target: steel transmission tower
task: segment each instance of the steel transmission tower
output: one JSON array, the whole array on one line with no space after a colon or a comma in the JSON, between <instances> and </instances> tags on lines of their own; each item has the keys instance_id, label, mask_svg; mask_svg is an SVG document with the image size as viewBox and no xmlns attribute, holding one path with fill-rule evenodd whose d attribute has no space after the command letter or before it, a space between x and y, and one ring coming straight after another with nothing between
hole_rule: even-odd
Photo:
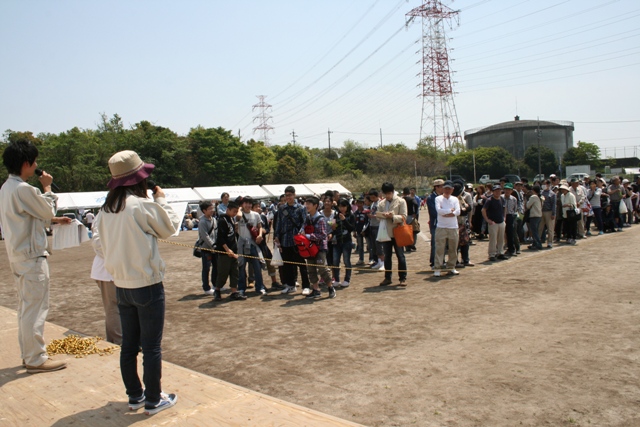
<instances>
[{"instance_id":1,"label":"steel transmission tower","mask_svg":"<svg viewBox=\"0 0 640 427\"><path fill-rule=\"evenodd\" d=\"M407 13L407 26L416 18L422 18L422 84L422 108L420 132L420 140L426 136L432 137L434 147L450 150L455 144L462 142L457 114L455 106L445 28L445 21L451 30L454 24L459 25L458 12L445 5L439 0L423 0L423 4Z\"/></svg>"},{"instance_id":2,"label":"steel transmission tower","mask_svg":"<svg viewBox=\"0 0 640 427\"><path fill-rule=\"evenodd\" d=\"M265 146L269 146L269 132L274 132L274 127L270 125L270 121L272 120L272 116L270 115L271 105L265 102L266 96L262 95L258 95L259 103L252 105L252 111L258 110L258 115L254 116L253 120L255 124L257 120L259 125L253 128L254 135L258 131L262 131L262 139L264 142Z\"/></svg>"}]
</instances>

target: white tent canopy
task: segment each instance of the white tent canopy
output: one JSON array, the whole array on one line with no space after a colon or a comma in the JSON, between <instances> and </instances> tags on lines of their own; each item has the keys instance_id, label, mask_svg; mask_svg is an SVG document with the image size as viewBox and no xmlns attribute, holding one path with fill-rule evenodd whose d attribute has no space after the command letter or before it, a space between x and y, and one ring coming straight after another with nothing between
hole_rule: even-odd
<instances>
[{"instance_id":1,"label":"white tent canopy","mask_svg":"<svg viewBox=\"0 0 640 427\"><path fill-rule=\"evenodd\" d=\"M102 206L104 204L107 193L107 191L101 191L97 192L89 192L67 193L57 193L58 198L57 205L57 210L72 210L80 208L94 208Z\"/></svg>"},{"instance_id":2,"label":"white tent canopy","mask_svg":"<svg viewBox=\"0 0 640 427\"><path fill-rule=\"evenodd\" d=\"M266 199L279 196L284 193L286 187L292 185L295 189L298 196L308 196L316 194L320 195L329 190L337 190L344 195L351 195L351 192L339 183L316 183L312 184L277 184L260 186L256 185L204 187L188 188L163 188L168 203L187 202L198 202L202 200L212 200L219 201L222 193L227 192L232 200L240 196L250 196L255 199ZM58 193L58 201L57 205L59 210L72 210L82 208L88 209L103 206L108 191L98 191L96 192Z\"/></svg>"},{"instance_id":3,"label":"white tent canopy","mask_svg":"<svg viewBox=\"0 0 640 427\"><path fill-rule=\"evenodd\" d=\"M198 202L202 200L202 198L194 189L190 188L162 188L162 191L165 193L166 199L168 203L185 202Z\"/></svg>"},{"instance_id":4,"label":"white tent canopy","mask_svg":"<svg viewBox=\"0 0 640 427\"><path fill-rule=\"evenodd\" d=\"M271 197L278 197L285 193L285 188L290 185L294 187L296 191L296 196L309 196L314 195L314 192L312 191L303 184L273 184L271 185L263 185L262 188L269 192Z\"/></svg>"},{"instance_id":5,"label":"white tent canopy","mask_svg":"<svg viewBox=\"0 0 640 427\"><path fill-rule=\"evenodd\" d=\"M316 194L321 195L328 190L334 191L335 190L339 191L340 194L343 195L351 196L351 192L339 183L311 183L307 184L303 184L311 191Z\"/></svg>"},{"instance_id":6,"label":"white tent canopy","mask_svg":"<svg viewBox=\"0 0 640 427\"><path fill-rule=\"evenodd\" d=\"M257 185L245 185L243 186L227 186L205 187L197 187L193 189L200 195L202 200L212 200L219 201L223 192L225 192L229 194L231 201L240 196L249 196L255 199L266 199L271 197L271 195L261 187Z\"/></svg>"}]
</instances>

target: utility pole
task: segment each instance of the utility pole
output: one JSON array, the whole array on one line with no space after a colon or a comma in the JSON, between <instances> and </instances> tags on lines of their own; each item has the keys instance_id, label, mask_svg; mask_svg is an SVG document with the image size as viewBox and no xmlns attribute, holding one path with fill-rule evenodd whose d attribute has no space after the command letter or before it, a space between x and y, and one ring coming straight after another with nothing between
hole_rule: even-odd
<instances>
[{"instance_id":1,"label":"utility pole","mask_svg":"<svg viewBox=\"0 0 640 427\"><path fill-rule=\"evenodd\" d=\"M476 165L475 153L475 149L473 150L472 151L473 162L474 174L474 184L477 184L477 180Z\"/></svg>"},{"instance_id":2,"label":"utility pole","mask_svg":"<svg viewBox=\"0 0 640 427\"><path fill-rule=\"evenodd\" d=\"M295 130L292 130L292 133L289 135L292 135L292 142L295 147L296 144L296 137L298 136L300 136L295 133Z\"/></svg>"},{"instance_id":3,"label":"utility pole","mask_svg":"<svg viewBox=\"0 0 640 427\"><path fill-rule=\"evenodd\" d=\"M538 173L540 179L541 171L541 135L539 118L538 116L537 128L537 132L538 152Z\"/></svg>"},{"instance_id":4,"label":"utility pole","mask_svg":"<svg viewBox=\"0 0 640 427\"><path fill-rule=\"evenodd\" d=\"M329 127L328 129L328 153L330 156L331 152L331 137L330 137L333 132L329 130L331 129Z\"/></svg>"},{"instance_id":5,"label":"utility pole","mask_svg":"<svg viewBox=\"0 0 640 427\"><path fill-rule=\"evenodd\" d=\"M380 127L380 146L381 150L383 146L382 129Z\"/></svg>"}]
</instances>

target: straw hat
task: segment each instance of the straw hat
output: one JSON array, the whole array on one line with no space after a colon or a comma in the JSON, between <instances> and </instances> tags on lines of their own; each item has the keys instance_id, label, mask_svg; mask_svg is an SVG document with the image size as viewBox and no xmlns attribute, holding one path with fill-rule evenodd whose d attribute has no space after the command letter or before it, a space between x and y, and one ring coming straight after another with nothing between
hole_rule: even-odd
<instances>
[{"instance_id":1,"label":"straw hat","mask_svg":"<svg viewBox=\"0 0 640 427\"><path fill-rule=\"evenodd\" d=\"M562 184L560 187L561 191L562 190L570 191L570 189L566 184Z\"/></svg>"},{"instance_id":2,"label":"straw hat","mask_svg":"<svg viewBox=\"0 0 640 427\"><path fill-rule=\"evenodd\" d=\"M149 177L155 166L151 164L144 163L140 158L136 152L128 150L115 153L109 160L108 164L112 177L107 186L112 189L123 186L131 186L139 183Z\"/></svg>"}]
</instances>

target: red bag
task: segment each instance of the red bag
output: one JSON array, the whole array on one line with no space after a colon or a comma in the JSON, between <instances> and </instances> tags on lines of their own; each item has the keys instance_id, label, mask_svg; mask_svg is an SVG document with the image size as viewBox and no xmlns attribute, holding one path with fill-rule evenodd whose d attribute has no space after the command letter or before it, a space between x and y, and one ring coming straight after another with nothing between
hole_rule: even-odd
<instances>
[{"instance_id":1,"label":"red bag","mask_svg":"<svg viewBox=\"0 0 640 427\"><path fill-rule=\"evenodd\" d=\"M299 234L294 236L294 242L298 252L302 258L315 258L319 251L319 247L315 243L310 241L305 235Z\"/></svg>"}]
</instances>

